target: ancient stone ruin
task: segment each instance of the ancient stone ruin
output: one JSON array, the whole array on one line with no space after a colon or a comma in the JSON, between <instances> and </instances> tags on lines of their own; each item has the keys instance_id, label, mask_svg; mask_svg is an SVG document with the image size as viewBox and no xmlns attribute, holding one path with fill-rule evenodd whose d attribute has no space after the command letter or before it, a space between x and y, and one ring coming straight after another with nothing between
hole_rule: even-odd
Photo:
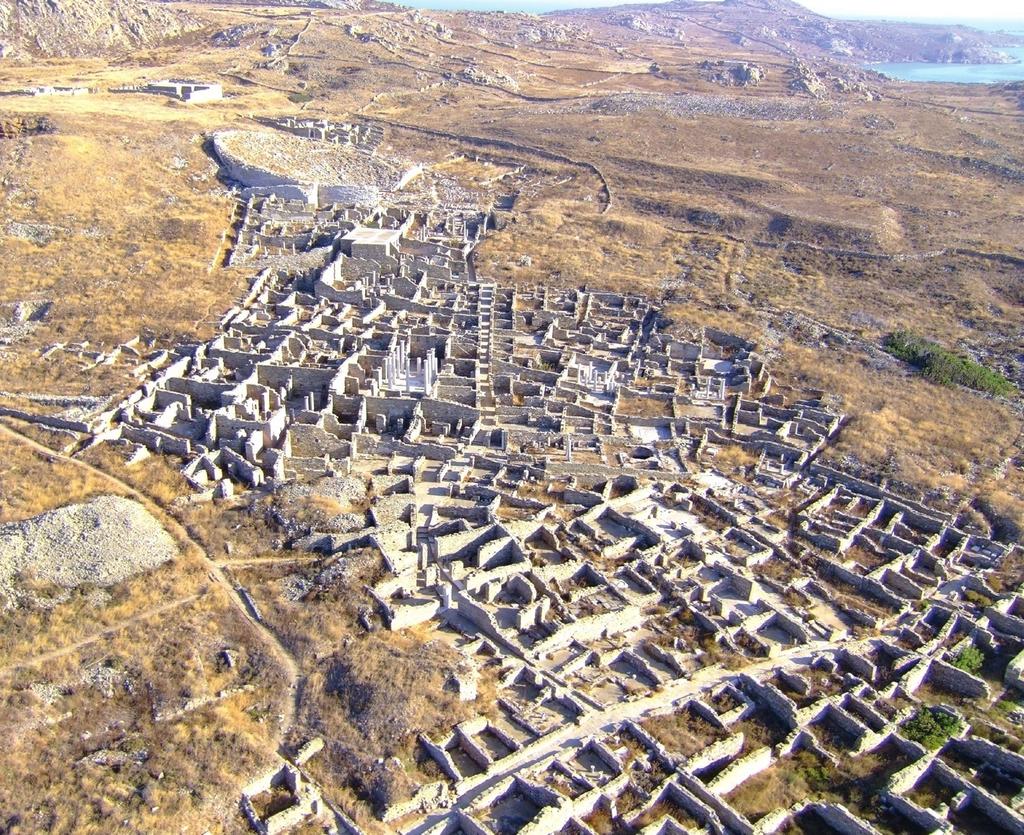
<instances>
[{"instance_id":1,"label":"ancient stone ruin","mask_svg":"<svg viewBox=\"0 0 1024 835\"><path fill-rule=\"evenodd\" d=\"M379 551L387 574L368 592L387 629L443 623L464 660L445 686L471 702L482 674L498 682L495 709L418 742L438 775L383 813L388 828L415 833L716 833L937 831L1024 832L1024 758L985 729L984 710L994 696L990 682L961 662L967 649L1005 664L1007 685L1022 688L1024 599L989 582L1020 551L960 529L956 518L821 463L820 455L842 430L843 417L816 399L789 399L775 389L766 360L743 338L706 328L688 338L672 335L661 311L643 297L579 288L500 286L477 274L472 254L479 239L500 224L499 209L369 207L263 195L245 198L236 254L260 268L246 297L224 315L215 338L147 360L142 386L110 414L111 437L140 449L177 456L198 494L225 498L240 488L272 490L291 481L356 487L370 502L347 532L315 531L296 545L338 559L357 547ZM257 832L277 832L323 811L320 796L295 764L279 764L246 790L242 807ZM816 787L766 810L758 797L799 777ZM285 125L316 141L334 142L330 126ZM950 731L929 748L917 730L926 719Z\"/></svg>"}]
</instances>

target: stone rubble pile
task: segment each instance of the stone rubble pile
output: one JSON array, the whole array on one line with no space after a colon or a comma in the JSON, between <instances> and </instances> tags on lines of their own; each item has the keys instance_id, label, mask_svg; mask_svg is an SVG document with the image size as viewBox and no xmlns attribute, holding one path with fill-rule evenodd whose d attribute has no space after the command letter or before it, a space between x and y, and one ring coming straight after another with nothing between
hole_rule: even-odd
<instances>
[{"instance_id":1,"label":"stone rubble pile","mask_svg":"<svg viewBox=\"0 0 1024 835\"><path fill-rule=\"evenodd\" d=\"M0 594L11 597L19 574L28 571L34 578L72 589L86 583L99 586L112 586L174 558L177 552L176 543L149 511L133 500L115 496L101 496L85 503L68 505L19 522L0 525Z\"/></svg>"},{"instance_id":2,"label":"stone rubble pile","mask_svg":"<svg viewBox=\"0 0 1024 835\"><path fill-rule=\"evenodd\" d=\"M594 96L581 103L552 108L551 113L586 113L593 112L623 114L654 111L682 117L719 116L765 121L820 120L827 119L839 111L834 105L827 103L811 103L782 98L730 96L694 93L690 94L624 93L606 96Z\"/></svg>"}]
</instances>

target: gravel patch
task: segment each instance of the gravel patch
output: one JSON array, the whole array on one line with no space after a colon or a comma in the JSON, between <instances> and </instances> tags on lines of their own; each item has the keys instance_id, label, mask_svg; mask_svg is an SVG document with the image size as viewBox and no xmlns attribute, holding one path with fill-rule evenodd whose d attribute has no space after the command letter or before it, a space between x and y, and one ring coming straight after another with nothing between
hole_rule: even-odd
<instances>
[{"instance_id":1,"label":"gravel patch","mask_svg":"<svg viewBox=\"0 0 1024 835\"><path fill-rule=\"evenodd\" d=\"M307 484L290 484L281 489L279 493L279 498L282 504L305 502L314 497L321 497L335 500L343 505L366 502L369 495L365 480L357 477L329 476Z\"/></svg>"},{"instance_id":2,"label":"gravel patch","mask_svg":"<svg viewBox=\"0 0 1024 835\"><path fill-rule=\"evenodd\" d=\"M29 519L0 526L0 593L12 598L17 575L26 571L38 578L65 588L72 588L88 583L103 587L117 584L135 575L152 569L173 558L177 552L176 543L152 514L136 501L116 496L102 496L86 503L70 505L40 514Z\"/></svg>"},{"instance_id":3,"label":"gravel patch","mask_svg":"<svg viewBox=\"0 0 1024 835\"><path fill-rule=\"evenodd\" d=\"M689 94L624 93L596 98L557 109L563 112L612 114L616 115L654 111L681 117L718 116L764 121L819 120L835 115L837 109L826 104L806 102L775 98L747 96L732 96L705 94Z\"/></svg>"},{"instance_id":4,"label":"gravel patch","mask_svg":"<svg viewBox=\"0 0 1024 835\"><path fill-rule=\"evenodd\" d=\"M349 144L338 144L299 137L287 133L229 129L217 132L214 136L214 144L217 155L228 167L245 166L290 181L331 185L338 183L356 183L383 191L388 191L396 187L402 173L398 165L386 159L368 154ZM257 182L248 183L244 177L235 177L250 185L262 185Z\"/></svg>"}]
</instances>

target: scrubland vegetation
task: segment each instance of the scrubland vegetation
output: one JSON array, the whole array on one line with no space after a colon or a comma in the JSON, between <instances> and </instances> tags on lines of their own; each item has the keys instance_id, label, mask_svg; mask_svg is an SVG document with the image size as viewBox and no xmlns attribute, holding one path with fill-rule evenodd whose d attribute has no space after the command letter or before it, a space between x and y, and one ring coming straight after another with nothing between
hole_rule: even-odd
<instances>
[{"instance_id":1,"label":"scrubland vegetation","mask_svg":"<svg viewBox=\"0 0 1024 835\"><path fill-rule=\"evenodd\" d=\"M0 698L0 727L5 727L5 768L0 776L0 802L6 811L5 825L13 832L50 831L107 832L113 813L139 831L159 829L171 814L189 832L200 833L219 820L225 826L233 816L240 774L258 768L266 761L272 729L269 719L279 709L273 690L281 685L276 669L261 655L235 614L211 596L168 619L135 623L96 646L88 646L47 663L42 669L3 674L4 695ZM248 685L237 694L167 721L154 721L154 709L175 710L193 698ZM223 647L234 648L238 662L234 670L218 665L218 654Z\"/></svg>"},{"instance_id":2,"label":"scrubland vegetation","mask_svg":"<svg viewBox=\"0 0 1024 835\"><path fill-rule=\"evenodd\" d=\"M861 465L866 473L880 475L929 492L937 498L966 495L978 489L1016 490L1002 479L991 481L993 471L1014 454L1021 422L1011 408L962 389L943 391L941 401L936 399L935 386L922 378L909 377L868 360L838 353L819 352L793 344L782 346L775 372L798 387L835 393L850 419L839 435L833 453Z\"/></svg>"},{"instance_id":3,"label":"scrubland vegetation","mask_svg":"<svg viewBox=\"0 0 1024 835\"><path fill-rule=\"evenodd\" d=\"M902 731L907 738L920 743L929 749L934 750L939 748L952 736L959 732L962 727L961 721L951 714L935 708L922 708L903 724Z\"/></svg>"},{"instance_id":4,"label":"scrubland vegetation","mask_svg":"<svg viewBox=\"0 0 1024 835\"><path fill-rule=\"evenodd\" d=\"M957 654L953 661L953 665L960 669L973 675L977 675L982 669L985 659L983 652L975 646L970 645Z\"/></svg>"},{"instance_id":5,"label":"scrubland vegetation","mask_svg":"<svg viewBox=\"0 0 1024 835\"><path fill-rule=\"evenodd\" d=\"M60 352L42 361L37 353L52 342L89 343L93 350L109 349L139 335L166 345L207 333L211 320L240 292L241 281L225 274L212 281L209 271L229 219L230 204L218 190L216 170L202 148L201 125L184 118L178 123L150 123L67 113L55 116L59 133L30 140L15 160L0 155L0 168L9 185L3 203L7 226L0 229L9 268L17 263L18 279L1 282L0 303L42 298L54 302L45 324L30 335L23 351L3 364L0 387L11 392L109 393L123 391L127 382L108 366L83 375L83 363Z\"/></svg>"},{"instance_id":6,"label":"scrubland vegetation","mask_svg":"<svg viewBox=\"0 0 1024 835\"><path fill-rule=\"evenodd\" d=\"M885 338L885 349L894 356L918 368L929 380L942 385L962 385L975 390L1003 396L1015 393L1016 387L1003 376L964 356L945 349L941 345L905 331L898 331Z\"/></svg>"},{"instance_id":7,"label":"scrubland vegetation","mask_svg":"<svg viewBox=\"0 0 1024 835\"><path fill-rule=\"evenodd\" d=\"M444 691L444 671L456 661L452 650L439 641L386 633L351 638L333 653L320 660L307 682L307 695L301 719L302 733L322 735L327 742L326 754L310 767L329 784L348 788L359 801L354 808L379 812L388 804L407 798L416 784L438 779L432 763L424 762L415 742L418 733L437 736L476 712L472 704L461 704L454 695Z\"/></svg>"}]
</instances>

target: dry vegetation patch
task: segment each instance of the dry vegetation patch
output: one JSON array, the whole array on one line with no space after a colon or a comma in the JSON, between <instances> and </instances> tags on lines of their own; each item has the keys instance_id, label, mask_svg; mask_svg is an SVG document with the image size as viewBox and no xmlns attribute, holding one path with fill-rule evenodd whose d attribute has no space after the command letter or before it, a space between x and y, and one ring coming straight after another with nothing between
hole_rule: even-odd
<instances>
[{"instance_id":1,"label":"dry vegetation patch","mask_svg":"<svg viewBox=\"0 0 1024 835\"><path fill-rule=\"evenodd\" d=\"M767 769L747 780L725 797L728 802L751 821L755 822L774 810L788 808L799 801L808 800L820 796L829 786L836 774L828 762L808 751L802 750L791 756L780 760Z\"/></svg>"},{"instance_id":2,"label":"dry vegetation patch","mask_svg":"<svg viewBox=\"0 0 1024 835\"><path fill-rule=\"evenodd\" d=\"M51 457L8 436L0 433L0 453L5 464L0 470L0 523L24 519L65 504L82 501L97 495L117 492L109 483L89 471Z\"/></svg>"},{"instance_id":3,"label":"dry vegetation patch","mask_svg":"<svg viewBox=\"0 0 1024 835\"><path fill-rule=\"evenodd\" d=\"M163 508L169 508L176 499L188 495L191 491L180 470L180 460L165 456L152 456L140 465L127 465L122 451L103 443L88 449L77 457L84 462L99 469L136 490Z\"/></svg>"},{"instance_id":4,"label":"dry vegetation patch","mask_svg":"<svg viewBox=\"0 0 1024 835\"><path fill-rule=\"evenodd\" d=\"M20 578L21 603L0 613L0 664L31 663L37 655L53 652L99 635L104 631L139 618L159 624L178 617L177 612L169 612L165 618L160 611L166 604L188 604L191 598L206 593L205 575L200 566L181 559L106 590L87 583L69 591L33 579L30 574Z\"/></svg>"},{"instance_id":5,"label":"dry vegetation patch","mask_svg":"<svg viewBox=\"0 0 1024 835\"><path fill-rule=\"evenodd\" d=\"M849 456L871 471L926 489L944 489L958 494L987 480L995 468L1013 454L1021 426L1020 419L1006 404L965 390L940 387L901 371L883 370L862 359L838 352L823 353L792 344L785 344L775 370L782 379L807 389L822 389L836 394L851 419L841 432L832 455Z\"/></svg>"},{"instance_id":6,"label":"dry vegetation patch","mask_svg":"<svg viewBox=\"0 0 1024 835\"><path fill-rule=\"evenodd\" d=\"M97 646L64 656L40 669L25 670L0 681L0 727L5 728L5 768L0 775L0 800L10 832L60 831L107 832L112 814L136 831L158 831L172 818L182 825L181 831L199 833L212 827L233 828L237 794L247 775L267 761L272 728L267 718L279 710L277 692L284 692L276 669L251 642L251 632L223 600L210 595L170 621L138 622ZM225 688L242 688L237 694L158 722L153 711L181 709L191 699L215 694ZM233 648L236 665L229 668L218 661L222 648Z\"/></svg>"},{"instance_id":7,"label":"dry vegetation patch","mask_svg":"<svg viewBox=\"0 0 1024 835\"><path fill-rule=\"evenodd\" d=\"M706 748L712 744L728 737L729 733L717 727L701 717L692 709L688 708L674 713L650 718L642 723L642 727L671 752L684 757L690 757Z\"/></svg>"},{"instance_id":8,"label":"dry vegetation patch","mask_svg":"<svg viewBox=\"0 0 1024 835\"><path fill-rule=\"evenodd\" d=\"M223 310L240 288L234 277L212 279L209 272L231 209L216 181L216 169L204 150L200 126L186 120L159 124L66 114L58 120L59 133L25 140L19 152L0 144L0 169L8 186L0 195L6 224L0 225L0 240L9 256L0 267L0 302L45 298L54 301L50 314L0 376L0 385L8 391L59 391L63 393L118 388L110 374L81 375L79 362L59 353L43 361L33 352L53 342L88 342L101 349L142 334L171 341L206 333L208 317Z\"/></svg>"},{"instance_id":9,"label":"dry vegetation patch","mask_svg":"<svg viewBox=\"0 0 1024 835\"><path fill-rule=\"evenodd\" d=\"M444 690L445 672L457 664L457 655L440 640L423 641L415 635L379 632L346 640L336 652L321 660L308 678L299 720L307 733L321 734L327 742L324 755L311 763L311 768L329 785L346 787L356 795L362 815L371 810L377 814L388 804L404 799L417 785L437 778L432 770L420 771L416 749L416 734L439 735L470 716L474 709Z\"/></svg>"},{"instance_id":10,"label":"dry vegetation patch","mask_svg":"<svg viewBox=\"0 0 1024 835\"><path fill-rule=\"evenodd\" d=\"M365 589L379 580L383 574L380 556L375 552L350 552L332 560L296 563L290 562L285 554L277 553L280 565L264 565L234 568L235 577L254 595L267 621L282 641L297 658L309 663L333 651L336 646L356 632L362 631L359 621L361 615L374 621L372 603Z\"/></svg>"}]
</instances>

